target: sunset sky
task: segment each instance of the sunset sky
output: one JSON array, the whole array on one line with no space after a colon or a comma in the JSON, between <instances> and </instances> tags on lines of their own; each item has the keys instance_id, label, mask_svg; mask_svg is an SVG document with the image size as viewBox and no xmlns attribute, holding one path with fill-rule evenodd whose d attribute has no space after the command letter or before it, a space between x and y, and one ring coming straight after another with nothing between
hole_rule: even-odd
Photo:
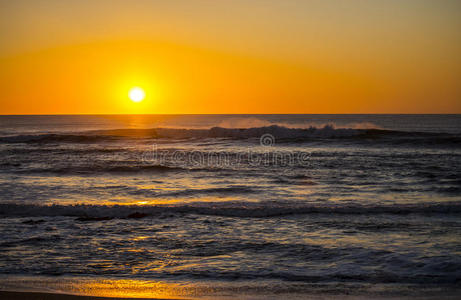
<instances>
[{"instance_id":1,"label":"sunset sky","mask_svg":"<svg viewBox=\"0 0 461 300\"><path fill-rule=\"evenodd\" d=\"M0 114L214 113L461 113L461 1L450 0L324 1L293 0L237 1L122 1L116 0L80 1L12 1L0 0ZM147 96L138 103L131 101L128 94L132 87L141 87Z\"/></svg>"}]
</instances>

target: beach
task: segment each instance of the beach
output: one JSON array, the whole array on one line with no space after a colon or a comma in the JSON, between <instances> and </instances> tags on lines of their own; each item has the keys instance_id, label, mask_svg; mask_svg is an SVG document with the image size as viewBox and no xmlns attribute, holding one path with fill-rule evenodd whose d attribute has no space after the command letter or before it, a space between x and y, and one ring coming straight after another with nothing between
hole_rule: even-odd
<instances>
[{"instance_id":1,"label":"beach","mask_svg":"<svg viewBox=\"0 0 461 300\"><path fill-rule=\"evenodd\" d=\"M154 0L0 0L0 300L102 300L107 299L286 300L444 300L461 299L461 0L422 1L266 0Z\"/></svg>"},{"instance_id":2,"label":"beach","mask_svg":"<svg viewBox=\"0 0 461 300\"><path fill-rule=\"evenodd\" d=\"M0 299L11 300L127 300L131 299L148 300L192 299L224 299L222 300L231 299L280 299L276 297L255 296L245 297L226 296L218 297L194 298L135 298L131 297L127 298L113 297L102 297L75 295L54 293L34 292L22 292L0 291ZM459 299L458 293L452 293L450 294L426 295L413 296L415 295L407 296L378 296L374 295L373 299L381 300L402 299L410 299L433 300L439 299L448 300L454 300ZM363 300L370 299L370 296L363 295L359 296L349 295L290 295L290 299L322 300L337 300L341 299L350 300Z\"/></svg>"},{"instance_id":3,"label":"beach","mask_svg":"<svg viewBox=\"0 0 461 300\"><path fill-rule=\"evenodd\" d=\"M29 299L30 300L98 300L111 299L115 300L130 299L134 298L114 298L87 296L79 296L75 295L63 294L35 292L16 292L0 291L0 299L23 300ZM139 299L144 299L142 298L136 298ZM146 299L148 298L143 298ZM154 298L149 298L152 299Z\"/></svg>"},{"instance_id":4,"label":"beach","mask_svg":"<svg viewBox=\"0 0 461 300\"><path fill-rule=\"evenodd\" d=\"M460 116L414 115L211 115L197 116L0 116L0 236L0 290L27 291L91 296L171 298L207 298L276 299L280 294L287 298L336 297L449 297L459 291L461 260L459 254L460 219L461 137ZM13 297L41 297L37 294Z\"/></svg>"}]
</instances>

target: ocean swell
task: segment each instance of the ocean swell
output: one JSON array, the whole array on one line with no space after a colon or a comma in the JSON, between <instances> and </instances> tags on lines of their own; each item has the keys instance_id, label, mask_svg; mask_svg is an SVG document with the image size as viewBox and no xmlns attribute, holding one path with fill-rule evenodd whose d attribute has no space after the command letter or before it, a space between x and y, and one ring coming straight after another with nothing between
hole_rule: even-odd
<instances>
[{"instance_id":1,"label":"ocean swell","mask_svg":"<svg viewBox=\"0 0 461 300\"><path fill-rule=\"evenodd\" d=\"M437 203L402 204L384 205L360 205L356 204L344 205L318 205L314 204L282 205L278 203L264 205L255 203L237 202L226 203L216 202L196 203L172 205L91 205L87 204L71 205L44 205L22 204L0 204L0 217L32 217L55 216L87 217L102 218L126 218L134 214L141 214L145 216L162 216L172 214L193 214L245 218L250 217L265 218L294 215L325 214L352 215L365 215L388 214L395 215L418 214L461 214L461 203L457 202Z\"/></svg>"},{"instance_id":2,"label":"ocean swell","mask_svg":"<svg viewBox=\"0 0 461 300\"><path fill-rule=\"evenodd\" d=\"M264 135L268 134L280 141L302 141L320 139L361 139L376 140L380 139L391 140L398 142L405 142L409 140L416 142L420 141L436 143L450 143L461 144L461 138L454 135L443 133L430 133L397 131L371 128L367 129L345 128L336 128L332 125L326 125L322 127L296 128L292 128L276 125L259 127L249 128L231 128L215 127L207 129L160 128L146 129L121 129L89 131L79 133L65 134L16 135L0 137L0 144L31 143L94 143L108 141L114 141L126 139L204 139L214 138L243 139L259 138Z\"/></svg>"}]
</instances>

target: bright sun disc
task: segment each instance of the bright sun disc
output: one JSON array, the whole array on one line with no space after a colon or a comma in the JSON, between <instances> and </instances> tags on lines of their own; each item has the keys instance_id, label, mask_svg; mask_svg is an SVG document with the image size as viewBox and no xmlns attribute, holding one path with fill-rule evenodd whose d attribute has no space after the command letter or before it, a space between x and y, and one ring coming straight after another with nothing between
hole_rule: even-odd
<instances>
[{"instance_id":1,"label":"bright sun disc","mask_svg":"<svg viewBox=\"0 0 461 300\"><path fill-rule=\"evenodd\" d=\"M133 87L129 92L129 98L134 102L138 102L142 101L145 97L145 93L144 90L138 87Z\"/></svg>"}]
</instances>

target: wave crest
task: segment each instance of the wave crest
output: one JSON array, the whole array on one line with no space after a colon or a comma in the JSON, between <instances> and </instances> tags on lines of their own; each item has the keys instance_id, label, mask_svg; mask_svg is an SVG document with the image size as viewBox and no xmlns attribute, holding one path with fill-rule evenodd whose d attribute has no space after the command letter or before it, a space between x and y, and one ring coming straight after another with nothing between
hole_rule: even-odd
<instances>
[{"instance_id":1,"label":"wave crest","mask_svg":"<svg viewBox=\"0 0 461 300\"><path fill-rule=\"evenodd\" d=\"M218 138L237 139L244 139L259 138L264 135L270 134L276 139L280 141L306 141L318 139L361 139L395 141L399 143L411 141L419 143L440 143L444 144L448 143L461 144L461 137L452 134L397 131L372 128L336 128L334 125L330 124L322 127L294 128L275 125L259 127L243 128L234 128L214 127L207 129L163 128L141 129L119 129L88 131L79 133L67 134L52 134L20 135L0 137L0 143L94 143L108 141L114 141L126 139L198 139Z\"/></svg>"},{"instance_id":2,"label":"wave crest","mask_svg":"<svg viewBox=\"0 0 461 300\"><path fill-rule=\"evenodd\" d=\"M244 218L249 217L262 218L292 215L327 214L364 215L389 214L395 215L418 214L461 214L461 203L455 202L419 204L369 205L352 204L348 205L319 205L315 204L281 205L280 203L264 204L245 202L204 202L197 203L170 205L92 205L88 204L68 205L52 205L16 204L0 204L0 216L5 217L63 216L101 218L129 218L135 214L141 214L145 216L161 216L165 214L191 214L236 217Z\"/></svg>"}]
</instances>

